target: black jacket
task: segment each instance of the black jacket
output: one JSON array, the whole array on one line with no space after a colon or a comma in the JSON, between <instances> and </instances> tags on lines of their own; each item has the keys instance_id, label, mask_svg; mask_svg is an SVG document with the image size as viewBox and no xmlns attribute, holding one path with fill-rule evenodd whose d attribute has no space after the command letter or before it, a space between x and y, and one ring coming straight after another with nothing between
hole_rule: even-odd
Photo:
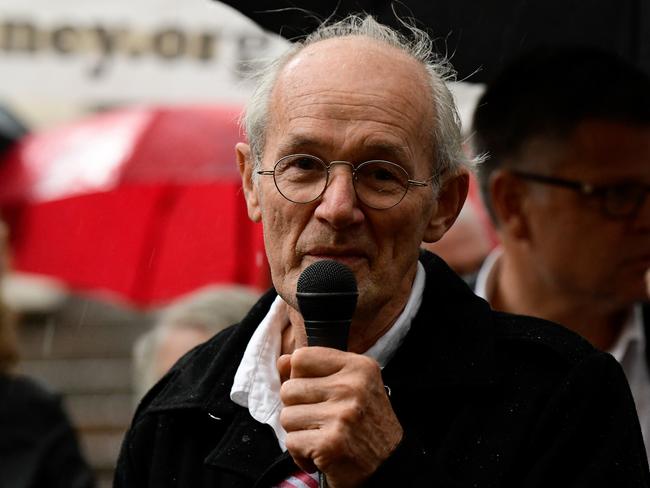
<instances>
[{"instance_id":1,"label":"black jacket","mask_svg":"<svg viewBox=\"0 0 650 488\"><path fill-rule=\"evenodd\" d=\"M30 378L21 376L0 375L0 488L91 488L94 484L93 474L81 453L76 435L62 405L59 395L52 393Z\"/></svg>"},{"instance_id":2,"label":"black jacket","mask_svg":"<svg viewBox=\"0 0 650 488\"><path fill-rule=\"evenodd\" d=\"M422 305L403 344L383 371L385 384L390 387L392 405L406 433L402 444L375 474L367 487L613 487L649 487L650 481L646 456L631 393L619 364L608 354L598 351L569 330L547 321L495 312L438 258L428 253L421 257L427 273ZM123 443L115 480L115 488L152 487L268 487L296 469L290 458L280 451L272 429L253 420L247 410L230 401L229 394L235 373L251 335L268 310L276 294L268 292L241 323L221 333L183 358L143 400Z\"/></svg>"}]
</instances>

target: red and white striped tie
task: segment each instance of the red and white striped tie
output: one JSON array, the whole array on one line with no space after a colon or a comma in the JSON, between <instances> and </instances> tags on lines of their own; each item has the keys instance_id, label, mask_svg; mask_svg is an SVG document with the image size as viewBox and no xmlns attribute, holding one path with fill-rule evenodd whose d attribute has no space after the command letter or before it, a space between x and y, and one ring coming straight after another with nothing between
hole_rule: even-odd
<instances>
[{"instance_id":1,"label":"red and white striped tie","mask_svg":"<svg viewBox=\"0 0 650 488\"><path fill-rule=\"evenodd\" d=\"M286 479L279 484L273 488L319 488L318 472L311 473L307 473L301 470L294 473Z\"/></svg>"}]
</instances>

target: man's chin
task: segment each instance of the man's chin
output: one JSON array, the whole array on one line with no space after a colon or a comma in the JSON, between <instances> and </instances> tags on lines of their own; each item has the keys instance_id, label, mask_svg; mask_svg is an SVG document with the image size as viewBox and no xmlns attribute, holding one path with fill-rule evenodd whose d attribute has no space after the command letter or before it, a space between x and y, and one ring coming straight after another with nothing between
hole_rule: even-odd
<instances>
[{"instance_id":1,"label":"man's chin","mask_svg":"<svg viewBox=\"0 0 650 488\"><path fill-rule=\"evenodd\" d=\"M345 255L323 254L319 254L315 255L306 255L303 259L303 269L315 262L322 260L334 260L347 266L354 271L360 270L368 265L368 261L365 256L355 255Z\"/></svg>"}]
</instances>

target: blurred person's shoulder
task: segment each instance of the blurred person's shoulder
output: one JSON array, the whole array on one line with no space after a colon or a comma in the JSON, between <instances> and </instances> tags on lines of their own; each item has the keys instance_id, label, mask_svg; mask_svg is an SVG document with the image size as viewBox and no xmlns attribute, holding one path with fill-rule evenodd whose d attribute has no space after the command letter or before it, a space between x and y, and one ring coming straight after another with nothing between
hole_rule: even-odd
<instances>
[{"instance_id":1,"label":"blurred person's shoulder","mask_svg":"<svg viewBox=\"0 0 650 488\"><path fill-rule=\"evenodd\" d=\"M476 285L477 273L468 274L461 276L451 270L442 259L424 250L420 258L429 274L434 274L447 290L456 290L444 299L447 316L461 315L469 317L469 311L474 311L470 319L476 322L475 327L466 330L468 337L473 334L494 344L494 359L502 365L536 368L541 365L541 371L552 372L551 364L561 374L585 361L597 358L613 365L617 364L611 355L597 349L583 337L561 324L533 316L503 312L493 309L487 301L475 294L474 289ZM425 300L434 300L444 292L441 287L436 292Z\"/></svg>"},{"instance_id":2,"label":"blurred person's shoulder","mask_svg":"<svg viewBox=\"0 0 650 488\"><path fill-rule=\"evenodd\" d=\"M536 317L493 310L496 337L504 352L513 349L524 351L528 358L528 362L532 362L531 354L538 350L551 361L556 361L569 367L578 364L591 356L609 355L597 349L583 337L559 323Z\"/></svg>"},{"instance_id":3,"label":"blurred person's shoulder","mask_svg":"<svg viewBox=\"0 0 650 488\"><path fill-rule=\"evenodd\" d=\"M65 413L60 395L46 385L31 377L20 375L2 374L0 378L0 430L3 434L1 444L5 443L30 444L38 441L49 431L55 429L57 425L70 423Z\"/></svg>"},{"instance_id":4,"label":"blurred person's shoulder","mask_svg":"<svg viewBox=\"0 0 650 488\"><path fill-rule=\"evenodd\" d=\"M60 403L60 395L43 383L31 377L19 374L2 374L0 377L0 396L3 400L0 404L0 412L6 414L10 411L19 409L24 411L24 409L39 409L50 406L54 407Z\"/></svg>"},{"instance_id":5,"label":"blurred person's shoulder","mask_svg":"<svg viewBox=\"0 0 650 488\"><path fill-rule=\"evenodd\" d=\"M241 321L224 329L205 342L195 347L183 355L170 370L152 387L139 404L134 421L150 414L171 410L200 407L214 394L215 385L220 385L223 391L229 390L236 371L240 363L249 340L269 309L276 296L275 290L269 290L255 304Z\"/></svg>"},{"instance_id":6,"label":"blurred person's shoulder","mask_svg":"<svg viewBox=\"0 0 650 488\"><path fill-rule=\"evenodd\" d=\"M595 347L583 337L561 324L536 317L493 311L497 369L503 384L510 385L520 396L533 404L540 402L545 405L543 409L550 419L564 411L582 412L580 422L595 423L602 421L603 416L610 415L626 419L624 423L628 429L634 423L631 419L636 417L632 395L622 366L611 354ZM598 407L588 407L590 403L597 403ZM558 426L562 424L561 419L557 419ZM539 433L540 438L548 434Z\"/></svg>"}]
</instances>

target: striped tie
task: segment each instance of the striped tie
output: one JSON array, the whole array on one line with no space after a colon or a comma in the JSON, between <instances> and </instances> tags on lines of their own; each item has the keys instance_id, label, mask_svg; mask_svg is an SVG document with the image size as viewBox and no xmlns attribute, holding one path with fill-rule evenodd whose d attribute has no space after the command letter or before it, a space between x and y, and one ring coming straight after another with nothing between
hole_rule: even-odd
<instances>
[{"instance_id":1,"label":"striped tie","mask_svg":"<svg viewBox=\"0 0 650 488\"><path fill-rule=\"evenodd\" d=\"M279 484L272 488L319 488L318 472L311 473L307 473L301 470L294 473L286 479Z\"/></svg>"}]
</instances>

